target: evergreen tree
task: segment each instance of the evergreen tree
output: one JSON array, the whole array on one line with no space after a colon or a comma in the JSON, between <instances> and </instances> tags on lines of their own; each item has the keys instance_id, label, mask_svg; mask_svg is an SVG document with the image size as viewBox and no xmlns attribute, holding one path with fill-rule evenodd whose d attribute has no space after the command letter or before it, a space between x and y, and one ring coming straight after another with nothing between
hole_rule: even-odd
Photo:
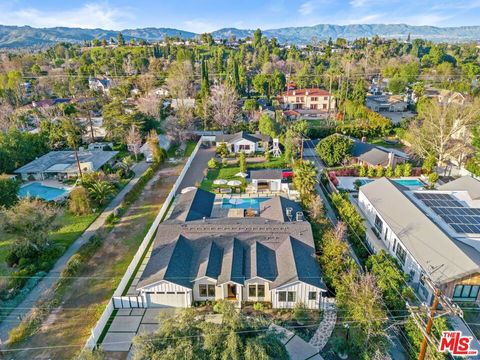
<instances>
[{"instance_id":1,"label":"evergreen tree","mask_svg":"<svg viewBox=\"0 0 480 360\"><path fill-rule=\"evenodd\" d=\"M117 36L117 42L119 46L123 46L125 45L125 41L122 33L120 31Z\"/></svg>"}]
</instances>

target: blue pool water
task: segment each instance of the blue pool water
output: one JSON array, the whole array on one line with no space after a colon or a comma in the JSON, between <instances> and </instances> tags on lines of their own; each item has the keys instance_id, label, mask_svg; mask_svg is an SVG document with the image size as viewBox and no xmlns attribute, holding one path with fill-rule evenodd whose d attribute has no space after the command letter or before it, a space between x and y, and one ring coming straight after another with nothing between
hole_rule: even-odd
<instances>
[{"instance_id":1,"label":"blue pool water","mask_svg":"<svg viewBox=\"0 0 480 360\"><path fill-rule=\"evenodd\" d=\"M237 200L241 200L241 202L237 204L233 204L229 202L232 199L228 199L224 198L222 204L222 208L230 209L231 208L241 208L246 209L251 208L256 209L260 209L260 203L264 202L265 201L270 199L265 197L261 197L259 198L244 198L234 199Z\"/></svg>"},{"instance_id":2,"label":"blue pool water","mask_svg":"<svg viewBox=\"0 0 480 360\"><path fill-rule=\"evenodd\" d=\"M419 180L417 179L394 179L392 180L399 184L408 187L421 187L425 186L425 184ZM371 179L360 179L361 185L365 185L375 180Z\"/></svg>"},{"instance_id":3,"label":"blue pool water","mask_svg":"<svg viewBox=\"0 0 480 360\"><path fill-rule=\"evenodd\" d=\"M45 200L50 201L55 199L63 195L69 191L64 189L46 186L35 182L36 183L31 183L24 186L20 188L18 194L20 197L24 197L28 196L41 198Z\"/></svg>"}]
</instances>

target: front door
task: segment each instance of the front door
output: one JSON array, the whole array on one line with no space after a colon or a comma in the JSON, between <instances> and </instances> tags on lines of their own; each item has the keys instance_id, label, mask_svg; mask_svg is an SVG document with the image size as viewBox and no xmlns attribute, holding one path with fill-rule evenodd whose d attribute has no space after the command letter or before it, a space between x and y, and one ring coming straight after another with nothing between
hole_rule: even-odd
<instances>
[{"instance_id":1,"label":"front door","mask_svg":"<svg viewBox=\"0 0 480 360\"><path fill-rule=\"evenodd\" d=\"M228 284L227 287L227 298L230 299L236 299L236 285Z\"/></svg>"}]
</instances>

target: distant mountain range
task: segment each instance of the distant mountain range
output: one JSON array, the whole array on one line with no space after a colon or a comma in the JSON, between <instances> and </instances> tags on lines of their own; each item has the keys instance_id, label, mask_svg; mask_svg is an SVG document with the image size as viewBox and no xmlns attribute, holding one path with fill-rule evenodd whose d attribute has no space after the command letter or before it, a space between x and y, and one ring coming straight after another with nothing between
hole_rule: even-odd
<instances>
[{"instance_id":1,"label":"distant mountain range","mask_svg":"<svg viewBox=\"0 0 480 360\"><path fill-rule=\"evenodd\" d=\"M480 26L469 26L444 28L431 26L413 26L402 24L370 24L338 25L320 24L315 26L301 27L292 27L264 30L263 34L270 38L275 37L281 43L304 44L309 43L314 36L317 40L335 39L339 37L351 40L362 37L372 37L376 35L387 38L405 38L410 34L412 39L421 38L439 42L443 41L460 42L476 41L480 40ZM88 29L61 27L49 28L34 28L27 26L6 26L0 25L0 48L42 47L59 42L82 42L86 40L116 38L118 31L99 29ZM194 39L198 34L182 30L169 28L143 28L141 29L127 29L121 31L127 41L133 38L151 41L161 40L166 36L177 36L184 39ZM254 30L248 30L232 28L225 28L212 32L214 38L227 39L231 37L242 38L253 35Z\"/></svg>"}]
</instances>

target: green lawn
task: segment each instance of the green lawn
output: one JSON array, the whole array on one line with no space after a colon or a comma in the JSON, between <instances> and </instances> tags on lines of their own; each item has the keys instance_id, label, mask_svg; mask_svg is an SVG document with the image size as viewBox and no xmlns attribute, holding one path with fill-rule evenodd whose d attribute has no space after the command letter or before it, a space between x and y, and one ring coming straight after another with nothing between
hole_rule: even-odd
<instances>
[{"instance_id":1,"label":"green lawn","mask_svg":"<svg viewBox=\"0 0 480 360\"><path fill-rule=\"evenodd\" d=\"M50 239L57 243L62 245L68 248L86 229L97 217L101 212L98 212L86 215L75 215L67 211L65 211L57 220L57 222L60 226L60 228L50 234Z\"/></svg>"},{"instance_id":2,"label":"green lawn","mask_svg":"<svg viewBox=\"0 0 480 360\"><path fill-rule=\"evenodd\" d=\"M184 157L189 157L192 153L198 142L191 140L187 142L186 148L184 152Z\"/></svg>"},{"instance_id":3,"label":"green lawn","mask_svg":"<svg viewBox=\"0 0 480 360\"><path fill-rule=\"evenodd\" d=\"M385 142L384 138L377 138L375 139L367 140L369 143L380 146L388 148L395 148L399 149L403 148L403 144L400 142L399 142L396 144L389 143ZM394 140L396 139L391 139Z\"/></svg>"},{"instance_id":4,"label":"green lawn","mask_svg":"<svg viewBox=\"0 0 480 360\"><path fill-rule=\"evenodd\" d=\"M240 166L230 166L213 169L209 169L206 179L203 180L200 186L203 189L207 191L213 191L214 188L219 187L229 187L225 185L221 186L217 186L213 184L213 181L217 179L234 180L238 180L243 183L242 188L244 188L247 181L241 177L237 177L234 175L240 172ZM282 157L277 158L272 158L272 160L268 162L248 163L248 169L284 168L286 164Z\"/></svg>"},{"instance_id":5,"label":"green lawn","mask_svg":"<svg viewBox=\"0 0 480 360\"><path fill-rule=\"evenodd\" d=\"M50 234L50 240L62 246L66 249L77 239L96 218L99 214L99 212L82 216L74 215L66 211L58 217L56 221L60 227L55 231ZM5 261L10 246L14 240L14 235L6 234L0 231L0 275L3 276L8 275L13 269L8 266Z\"/></svg>"}]
</instances>

